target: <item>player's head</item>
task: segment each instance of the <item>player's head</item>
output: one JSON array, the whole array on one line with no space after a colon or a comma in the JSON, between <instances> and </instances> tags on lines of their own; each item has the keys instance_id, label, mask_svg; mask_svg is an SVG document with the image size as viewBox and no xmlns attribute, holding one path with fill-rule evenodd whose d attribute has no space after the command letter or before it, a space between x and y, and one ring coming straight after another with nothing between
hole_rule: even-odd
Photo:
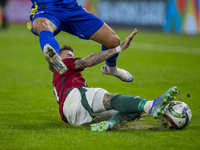
<instances>
[{"instance_id":1,"label":"player's head","mask_svg":"<svg viewBox=\"0 0 200 150\"><path fill-rule=\"evenodd\" d=\"M60 50L59 54L62 59L67 58L75 58L75 54L74 56L72 47L65 45L63 45L60 49Z\"/></svg>"}]
</instances>

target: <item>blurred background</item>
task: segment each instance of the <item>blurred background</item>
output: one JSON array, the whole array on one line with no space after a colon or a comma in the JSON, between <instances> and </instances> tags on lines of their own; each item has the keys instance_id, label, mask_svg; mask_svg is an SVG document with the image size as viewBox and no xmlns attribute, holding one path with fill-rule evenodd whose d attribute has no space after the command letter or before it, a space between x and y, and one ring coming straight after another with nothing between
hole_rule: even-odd
<instances>
[{"instance_id":1,"label":"blurred background","mask_svg":"<svg viewBox=\"0 0 200 150\"><path fill-rule=\"evenodd\" d=\"M131 28L135 28L149 30L156 30L164 32L174 32L179 34L183 34L196 35L200 34L200 0L77 0L79 4L83 6L90 12L96 15L112 27ZM32 5L30 0L9 0L6 6L6 15L8 24L19 23L25 23L29 21L29 17L31 10L31 5ZM0 24L2 24L3 17L2 12L2 8L1 6L0 17Z\"/></svg>"}]
</instances>

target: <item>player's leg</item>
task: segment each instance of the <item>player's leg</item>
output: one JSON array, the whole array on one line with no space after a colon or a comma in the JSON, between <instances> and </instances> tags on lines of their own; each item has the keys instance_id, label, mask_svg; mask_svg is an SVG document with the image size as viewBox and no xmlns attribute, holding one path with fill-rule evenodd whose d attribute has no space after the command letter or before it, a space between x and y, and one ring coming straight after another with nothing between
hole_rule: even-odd
<instances>
[{"instance_id":1,"label":"player's leg","mask_svg":"<svg viewBox=\"0 0 200 150\"><path fill-rule=\"evenodd\" d=\"M103 89L100 89L95 93L93 98L92 107L91 106L94 115L97 114L98 118L102 118L99 120L109 120L107 121L103 121L99 123L97 123L91 124L91 130L94 131L106 131L111 129L124 121L132 121L136 119L140 114L141 113L127 114L123 113L112 110L109 110L112 108L107 106L109 105L108 103L109 101L107 100L112 98L115 94L111 94L107 93L108 92ZM107 110L109 111L104 111Z\"/></svg>"},{"instance_id":2,"label":"player's leg","mask_svg":"<svg viewBox=\"0 0 200 150\"><path fill-rule=\"evenodd\" d=\"M99 43L103 45L107 48L109 49L114 48L120 45L120 39L113 30L113 29L109 27L105 22L102 27L97 31L95 33L91 35L90 39Z\"/></svg>"},{"instance_id":3,"label":"player's leg","mask_svg":"<svg viewBox=\"0 0 200 150\"><path fill-rule=\"evenodd\" d=\"M159 97L153 101L148 101L144 99L137 96L129 96L117 94L117 95L106 93L103 98L103 103L102 101L105 110L108 110L113 109L119 111L120 113L129 114L144 112L151 114L151 115L153 118L157 118L163 116L165 106L173 100L178 91L176 86L173 87L169 89L169 90ZM102 125L104 129L106 125L106 124L104 121ZM95 127L97 125L92 125L92 127Z\"/></svg>"},{"instance_id":4,"label":"player's leg","mask_svg":"<svg viewBox=\"0 0 200 150\"><path fill-rule=\"evenodd\" d=\"M84 10L81 6L77 6L76 11L71 12L66 14L65 18L67 18L66 24L62 31L64 31L77 36L82 39L89 39L97 42L103 45L101 50L105 50L108 48L114 48L120 45L120 40L119 38L111 28L105 23L94 15ZM118 55L116 55L111 58L107 60L105 65L101 69L103 74L107 74L116 76L117 77L121 80L127 82L131 82L133 79L132 75L126 71L122 69L120 69L116 67L116 63Z\"/></svg>"},{"instance_id":5,"label":"player's leg","mask_svg":"<svg viewBox=\"0 0 200 150\"><path fill-rule=\"evenodd\" d=\"M104 51L108 49L114 48L120 45L120 39L110 27L105 23L104 23L102 27L91 36L90 39L99 43L102 44L102 51ZM106 61L105 66L108 71L109 72L114 73L112 72L116 71L116 66L117 58L119 54L117 54L107 60Z\"/></svg>"},{"instance_id":6,"label":"player's leg","mask_svg":"<svg viewBox=\"0 0 200 150\"><path fill-rule=\"evenodd\" d=\"M105 109L109 109L111 108L120 112L125 113L131 113L142 112L146 112L150 114L153 118L157 118L163 115L165 106L172 101L175 97L178 91L177 87L175 86L173 87L172 87L168 90L162 95L153 101L147 101L144 99L139 97L120 95L119 94L114 96L109 100L109 98L103 100ZM109 97L108 95L107 97Z\"/></svg>"},{"instance_id":7,"label":"player's leg","mask_svg":"<svg viewBox=\"0 0 200 150\"><path fill-rule=\"evenodd\" d=\"M33 21L32 26L32 27L35 33L39 35L40 45L46 59L54 68L55 69L60 73L62 73L66 72L67 69L65 65L62 61L60 57L59 56L60 47L58 42L57 41L54 37L54 33L57 29L56 25L49 20L45 18L37 18Z\"/></svg>"},{"instance_id":8,"label":"player's leg","mask_svg":"<svg viewBox=\"0 0 200 150\"><path fill-rule=\"evenodd\" d=\"M55 24L54 24L49 20L45 18L38 18L34 20L32 24L32 27L35 33L39 35L40 44L42 51L44 51L44 47L46 44L50 44L59 55L59 52L60 48L59 44L54 37L54 32L55 32L57 28Z\"/></svg>"},{"instance_id":9,"label":"player's leg","mask_svg":"<svg viewBox=\"0 0 200 150\"><path fill-rule=\"evenodd\" d=\"M121 95L117 94L105 93L102 99L99 99L98 94L100 94L101 93L97 93L93 102L93 108L92 106L94 112L99 112L99 110L109 110L113 109L119 111L119 112L113 115L109 120L98 123L91 124L91 130L94 131L105 131L110 130L118 124L123 122L124 121L130 121L134 120L139 116L141 112L144 112L144 106L145 106L145 110L147 113L149 109L146 109L151 107L153 101L147 101L137 96L129 96ZM121 98L118 99L119 95Z\"/></svg>"},{"instance_id":10,"label":"player's leg","mask_svg":"<svg viewBox=\"0 0 200 150\"><path fill-rule=\"evenodd\" d=\"M139 117L141 113L127 114L119 112L118 112L112 116L108 121L103 121L99 123L92 124L90 125L91 127L91 131L101 131L99 132L110 130L117 126L119 124L120 124L125 121L132 121Z\"/></svg>"},{"instance_id":11,"label":"player's leg","mask_svg":"<svg viewBox=\"0 0 200 150\"><path fill-rule=\"evenodd\" d=\"M121 100L127 103L129 103L129 105L131 105L135 108L131 111L128 111L132 113L130 113L118 112L112 115L112 117L107 121L103 121L99 123L97 123L91 124L91 130L94 131L106 131L111 129L116 126L116 125L121 123L124 121L130 121L134 120L140 115L140 111L145 111L142 109L138 110L138 105L140 101L141 104L139 105L143 106L146 102L145 109L147 113L153 102L154 101L147 101L141 98L137 97L130 97L122 95L125 97L121 99ZM106 93L108 91L102 90L98 90L100 91L96 92L93 99L92 108L94 115L96 112L101 119L107 118L103 116L107 115L110 116L110 112L104 110L110 110L113 108L110 106L111 100L114 96L115 97L116 94ZM129 99L132 98L134 99L129 100L133 102L135 101L135 103L130 104L127 99ZM117 108L115 110L119 109L117 110L124 111ZM102 113L99 113L103 111L106 111ZM123 104L122 107L124 107ZM119 105L121 105L120 103Z\"/></svg>"},{"instance_id":12,"label":"player's leg","mask_svg":"<svg viewBox=\"0 0 200 150\"><path fill-rule=\"evenodd\" d=\"M120 45L120 39L110 27L105 23L104 24L98 31L97 31L92 35L91 35L90 39L99 43L102 44L102 51L112 48L114 48ZM117 77L121 80L127 82L131 82L133 79L132 75L128 72L122 69L118 68L117 67L117 60L118 54L115 55L107 60L106 59L105 65L101 67L101 71L103 74L112 75L116 76Z\"/></svg>"}]
</instances>

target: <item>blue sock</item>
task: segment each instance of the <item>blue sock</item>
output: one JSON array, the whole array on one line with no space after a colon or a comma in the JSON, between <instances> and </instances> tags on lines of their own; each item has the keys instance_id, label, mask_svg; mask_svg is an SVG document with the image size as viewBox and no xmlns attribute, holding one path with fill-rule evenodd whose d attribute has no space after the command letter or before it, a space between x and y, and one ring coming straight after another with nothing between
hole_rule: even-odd
<instances>
[{"instance_id":1,"label":"blue sock","mask_svg":"<svg viewBox=\"0 0 200 150\"><path fill-rule=\"evenodd\" d=\"M54 35L51 31L43 30L45 31L41 31L39 35L40 45L42 50L42 52L44 47L47 43L48 44L54 48L57 54L58 53L59 55L60 48L59 44L54 37Z\"/></svg>"},{"instance_id":2,"label":"blue sock","mask_svg":"<svg viewBox=\"0 0 200 150\"><path fill-rule=\"evenodd\" d=\"M110 58L106 60L106 65L110 67L115 67L116 66L117 58L119 54L117 54L115 55ZM103 44L102 46L102 51L108 50L107 49Z\"/></svg>"}]
</instances>

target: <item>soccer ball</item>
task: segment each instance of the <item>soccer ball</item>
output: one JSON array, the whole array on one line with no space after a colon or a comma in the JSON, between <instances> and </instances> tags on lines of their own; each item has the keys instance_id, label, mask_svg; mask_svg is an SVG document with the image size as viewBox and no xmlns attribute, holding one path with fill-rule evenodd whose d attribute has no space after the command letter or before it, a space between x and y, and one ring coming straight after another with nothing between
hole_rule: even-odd
<instances>
[{"instance_id":1,"label":"soccer ball","mask_svg":"<svg viewBox=\"0 0 200 150\"><path fill-rule=\"evenodd\" d=\"M187 104L183 102L179 101L174 101L170 103L165 107L164 111L164 115L162 116L168 120L167 127L169 128L178 129L182 129L188 125L189 125L190 122L192 117L192 113L191 110Z\"/></svg>"}]
</instances>

